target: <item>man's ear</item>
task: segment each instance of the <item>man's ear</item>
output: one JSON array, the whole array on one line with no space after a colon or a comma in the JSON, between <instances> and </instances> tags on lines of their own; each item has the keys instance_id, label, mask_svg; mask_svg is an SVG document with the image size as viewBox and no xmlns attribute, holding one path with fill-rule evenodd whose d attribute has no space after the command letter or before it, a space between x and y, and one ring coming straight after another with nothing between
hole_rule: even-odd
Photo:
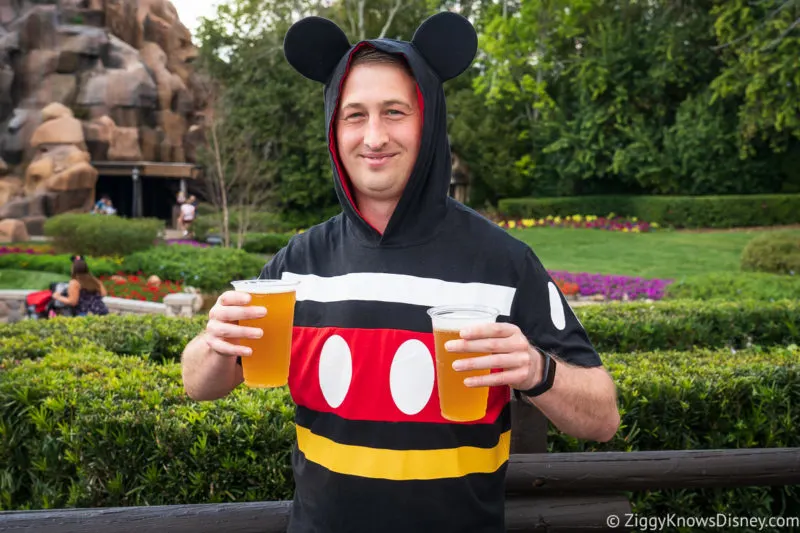
<instances>
[{"instance_id":1,"label":"man's ear","mask_svg":"<svg viewBox=\"0 0 800 533\"><path fill-rule=\"evenodd\" d=\"M321 17L309 16L293 24L287 32L285 37L283 46L286 59L300 74L307 78L317 82L326 83L330 77L338 63L351 47L345 33L334 22Z\"/></svg>"},{"instance_id":2,"label":"man's ear","mask_svg":"<svg viewBox=\"0 0 800 533\"><path fill-rule=\"evenodd\" d=\"M478 43L477 34L469 20L458 14L445 11L432 16L425 20L417 29L412 39L413 44L438 75L442 83L456 77L469 67L476 55Z\"/></svg>"}]
</instances>

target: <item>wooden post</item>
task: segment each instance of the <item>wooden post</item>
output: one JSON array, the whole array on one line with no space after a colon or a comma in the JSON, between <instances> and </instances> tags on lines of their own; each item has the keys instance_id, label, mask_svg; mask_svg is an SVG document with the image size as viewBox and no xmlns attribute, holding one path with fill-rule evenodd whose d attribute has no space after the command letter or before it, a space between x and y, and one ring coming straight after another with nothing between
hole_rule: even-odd
<instances>
[{"instance_id":1,"label":"wooden post","mask_svg":"<svg viewBox=\"0 0 800 533\"><path fill-rule=\"evenodd\" d=\"M512 427L511 440L511 454L524 454L547 453L547 440L548 420L536 407L518 399L517 395L513 393L511 404Z\"/></svg>"}]
</instances>

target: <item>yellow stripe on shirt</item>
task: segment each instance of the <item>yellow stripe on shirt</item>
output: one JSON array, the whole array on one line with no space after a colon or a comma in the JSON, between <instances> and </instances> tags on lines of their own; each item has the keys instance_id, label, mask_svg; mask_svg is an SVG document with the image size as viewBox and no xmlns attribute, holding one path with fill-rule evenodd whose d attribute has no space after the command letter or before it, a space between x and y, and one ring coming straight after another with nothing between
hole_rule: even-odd
<instances>
[{"instance_id":1,"label":"yellow stripe on shirt","mask_svg":"<svg viewBox=\"0 0 800 533\"><path fill-rule=\"evenodd\" d=\"M466 446L457 448L422 450L408 450L380 449L361 446L342 444L316 434L304 427L296 425L298 449L303 452L307 459L337 473L370 478L393 480L426 480L462 477L474 473L491 473L496 471L509 459L510 443L510 430L501 435L497 445L491 448L483 448Z\"/></svg>"}]
</instances>

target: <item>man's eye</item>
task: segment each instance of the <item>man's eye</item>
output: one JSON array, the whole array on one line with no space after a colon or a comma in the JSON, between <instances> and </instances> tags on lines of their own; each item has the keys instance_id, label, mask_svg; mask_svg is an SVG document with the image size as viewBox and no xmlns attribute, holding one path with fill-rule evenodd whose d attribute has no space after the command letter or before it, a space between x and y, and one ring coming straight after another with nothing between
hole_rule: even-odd
<instances>
[{"instance_id":1,"label":"man's eye","mask_svg":"<svg viewBox=\"0 0 800 533\"><path fill-rule=\"evenodd\" d=\"M360 118L364 115L363 114L359 112L355 112L357 113L352 113L346 116L345 118L348 120Z\"/></svg>"}]
</instances>

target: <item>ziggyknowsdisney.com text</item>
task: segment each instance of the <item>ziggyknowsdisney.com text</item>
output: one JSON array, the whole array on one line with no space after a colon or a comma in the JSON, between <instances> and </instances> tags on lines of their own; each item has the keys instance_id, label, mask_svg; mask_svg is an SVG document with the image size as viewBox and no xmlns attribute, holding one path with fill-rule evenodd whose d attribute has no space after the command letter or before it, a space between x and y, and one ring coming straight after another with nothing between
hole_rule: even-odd
<instances>
[{"instance_id":1,"label":"ziggyknowsdisney.com text","mask_svg":"<svg viewBox=\"0 0 800 533\"><path fill-rule=\"evenodd\" d=\"M800 526L800 517L744 517L720 513L710 516L682 516L671 514L660 516L648 516L631 513L627 513L623 515L609 515L607 519L607 526L614 528L621 527L629 530L634 529L640 531L661 531L674 528L702 528L706 529L717 528L748 528L762 530L769 528L790 529L794 530Z\"/></svg>"}]
</instances>

